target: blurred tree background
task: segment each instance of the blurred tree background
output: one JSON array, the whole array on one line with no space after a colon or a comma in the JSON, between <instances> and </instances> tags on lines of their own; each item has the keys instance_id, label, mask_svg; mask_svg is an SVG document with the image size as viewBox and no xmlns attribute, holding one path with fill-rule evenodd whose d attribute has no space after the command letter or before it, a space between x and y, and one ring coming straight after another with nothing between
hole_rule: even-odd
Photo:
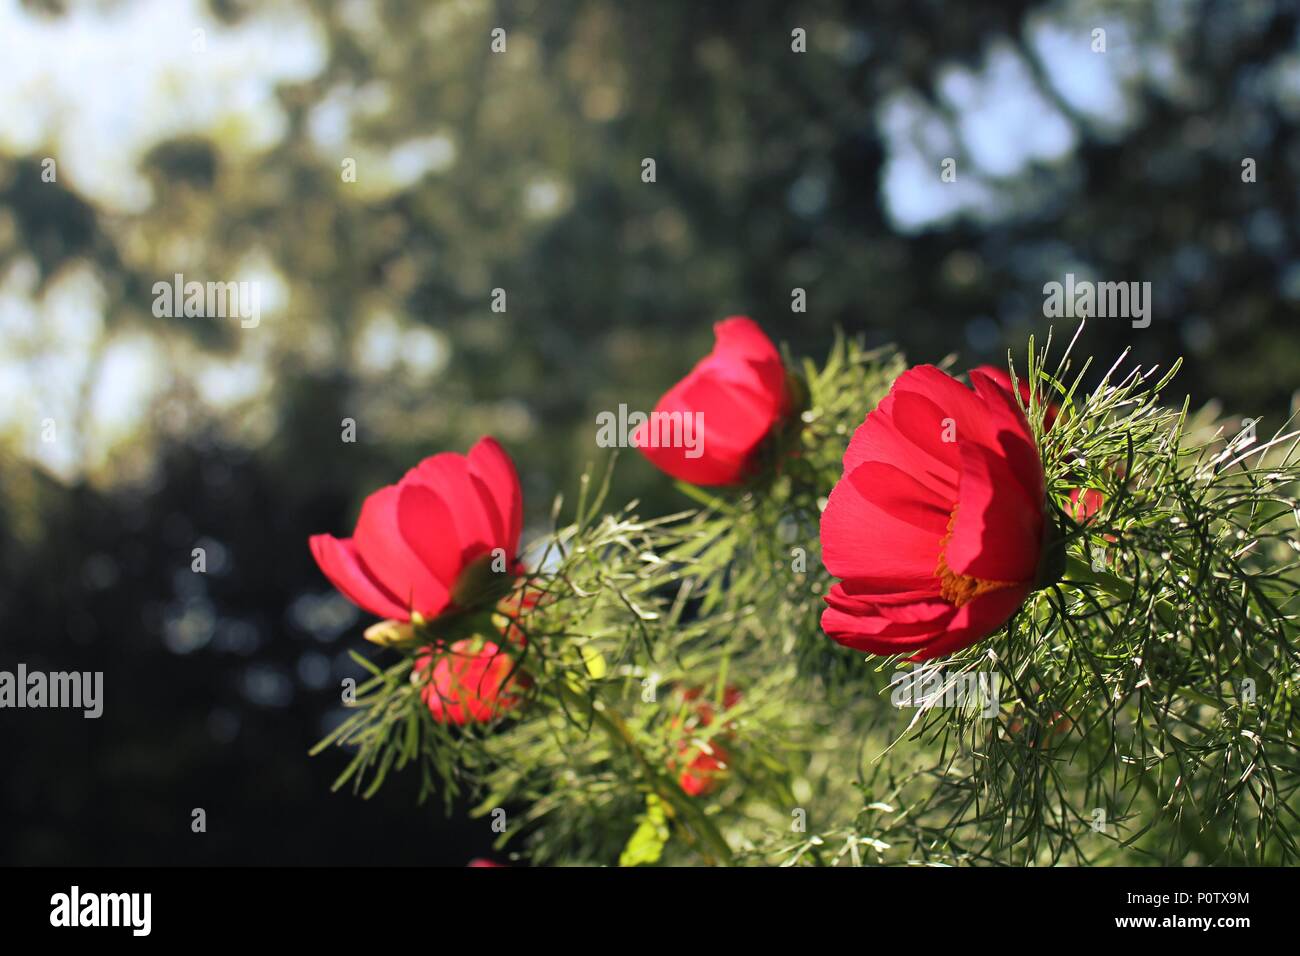
<instances>
[{"instance_id":1,"label":"blurred tree background","mask_svg":"<svg viewBox=\"0 0 1300 956\"><path fill-rule=\"evenodd\" d=\"M481 433L495 434L518 460L533 530L541 530L552 500L594 459L597 411L646 408L710 346L713 320L746 312L799 354L822 356L837 328L903 346L913 361L997 362L1045 332L1043 284L1081 278L1152 283L1151 326L1093 318L1077 347L1105 369L1124 347L1147 365L1186 357L1182 388L1274 430L1288 416L1299 365L1300 8L1293 2L934 0L709 3L150 0L0 0L0 668L105 671L104 717L61 711L1 711L0 861L11 863L330 862L461 863L491 846L489 825L414 806L415 780L395 781L370 803L327 791L344 755L305 752L339 718L338 689L365 622L316 571L305 544L310 532L348 533L362 496L434 450L464 450ZM180 273L188 280L260 283L262 320L155 317L152 285ZM633 455L619 467L617 494L660 514L683 504L666 479ZM208 833L190 833L195 807L207 810ZM193 547L208 553L206 574L191 571ZM343 418L356 420L357 442L341 441Z\"/></svg>"}]
</instances>

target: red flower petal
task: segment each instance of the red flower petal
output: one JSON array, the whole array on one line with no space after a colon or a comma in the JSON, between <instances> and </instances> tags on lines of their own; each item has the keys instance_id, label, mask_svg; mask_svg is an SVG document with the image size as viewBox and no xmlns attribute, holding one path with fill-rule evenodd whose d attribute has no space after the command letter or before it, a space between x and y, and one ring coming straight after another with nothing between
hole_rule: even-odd
<instances>
[{"instance_id":1,"label":"red flower petal","mask_svg":"<svg viewBox=\"0 0 1300 956\"><path fill-rule=\"evenodd\" d=\"M408 610L366 571L350 539L338 539L326 534L312 535L309 541L312 552L318 565L329 580L344 596L360 607L381 617L403 620L409 620Z\"/></svg>"},{"instance_id":2,"label":"red flower petal","mask_svg":"<svg viewBox=\"0 0 1300 956\"><path fill-rule=\"evenodd\" d=\"M487 722L518 705L519 699L515 694L514 661L495 644L486 641L478 651L474 651L472 641L464 640L452 644L447 653L438 658L429 677L421 690L421 696L436 722L462 725L473 722ZM412 679L420 681L433 660L431 653L417 658Z\"/></svg>"},{"instance_id":3,"label":"red flower petal","mask_svg":"<svg viewBox=\"0 0 1300 956\"><path fill-rule=\"evenodd\" d=\"M633 433L632 442L655 466L676 479L703 486L732 484L744 479L750 456L771 427L771 417L756 406L750 388L712 378L688 377L668 391L655 406L652 421L641 424ZM673 423L667 434L661 423L657 435L651 427L655 421ZM688 433L693 447L685 447Z\"/></svg>"},{"instance_id":4,"label":"red flower petal","mask_svg":"<svg viewBox=\"0 0 1300 956\"><path fill-rule=\"evenodd\" d=\"M972 370L970 374L973 382L977 373L991 379L1004 391L1009 395L1012 391L1011 377L1006 368L989 365L985 365ZM1058 405L1043 401L1040 393L1040 407L1043 411L1043 432L1050 430L1059 415L1060 409ZM1031 392L1029 382L1023 378L1019 378L1017 391L1024 407L1028 408L1031 403Z\"/></svg>"},{"instance_id":5,"label":"red flower petal","mask_svg":"<svg viewBox=\"0 0 1300 956\"><path fill-rule=\"evenodd\" d=\"M823 611L821 622L823 630L837 642L854 649L885 656L912 652L934 641L946 631L947 619L927 624L900 625L880 617L846 612L834 607L828 607Z\"/></svg>"},{"instance_id":6,"label":"red flower petal","mask_svg":"<svg viewBox=\"0 0 1300 956\"><path fill-rule=\"evenodd\" d=\"M401 531L398 515L398 502L401 493L397 486L387 486L370 495L364 502L353 539L358 552L377 580L405 604L427 617L435 615L447 605L450 590L435 574L431 568L412 551Z\"/></svg>"},{"instance_id":7,"label":"red flower petal","mask_svg":"<svg viewBox=\"0 0 1300 956\"><path fill-rule=\"evenodd\" d=\"M749 317L737 315L726 318L714 324L715 344L714 356L750 363L754 367L767 391L774 392L782 390L784 381L784 370L779 352L760 326Z\"/></svg>"},{"instance_id":8,"label":"red flower petal","mask_svg":"<svg viewBox=\"0 0 1300 956\"><path fill-rule=\"evenodd\" d=\"M468 455L470 470L486 487L502 519L504 538L497 542L512 557L518 554L523 524L523 502L520 481L513 462L497 441L490 437L483 437L471 448Z\"/></svg>"},{"instance_id":9,"label":"red flower petal","mask_svg":"<svg viewBox=\"0 0 1300 956\"><path fill-rule=\"evenodd\" d=\"M854 577L833 585L827 597L828 602L838 593L838 599L846 606L855 603L863 607L870 606L905 604L940 597L941 583L933 574L911 578L876 578Z\"/></svg>"},{"instance_id":10,"label":"red flower petal","mask_svg":"<svg viewBox=\"0 0 1300 956\"><path fill-rule=\"evenodd\" d=\"M1024 603L1030 592L1030 585L1023 584L1013 588L993 591L974 599L959 609L942 636L927 645L912 656L910 660L923 661L955 652L973 644L1001 628Z\"/></svg>"},{"instance_id":11,"label":"red flower petal","mask_svg":"<svg viewBox=\"0 0 1300 956\"><path fill-rule=\"evenodd\" d=\"M824 565L837 577L877 576L913 578L934 573L940 543L947 529L950 508L910 475L889 464L868 461L835 485L821 518L821 535Z\"/></svg>"},{"instance_id":12,"label":"red flower petal","mask_svg":"<svg viewBox=\"0 0 1300 956\"><path fill-rule=\"evenodd\" d=\"M919 366L900 375L886 397L855 432L844 455L845 474L868 461L886 462L907 471L936 494L949 498L955 492L960 468L957 446L958 439L983 437L988 434L987 410L969 390L933 366Z\"/></svg>"},{"instance_id":13,"label":"red flower petal","mask_svg":"<svg viewBox=\"0 0 1300 956\"><path fill-rule=\"evenodd\" d=\"M1030 499L1037 505L1045 494L1044 476L1040 458L1027 419L1012 397L993 380L977 370L970 375L977 391L985 400L995 432L995 440L992 446L1006 458L1013 474Z\"/></svg>"},{"instance_id":14,"label":"red flower petal","mask_svg":"<svg viewBox=\"0 0 1300 956\"><path fill-rule=\"evenodd\" d=\"M962 444L963 474L951 534L943 552L948 568L959 574L991 581L1027 581L1033 578L1037 567L1042 533L1042 505L1033 503L1024 492L1005 458L1001 458L981 445L971 442Z\"/></svg>"},{"instance_id":15,"label":"red flower petal","mask_svg":"<svg viewBox=\"0 0 1300 956\"><path fill-rule=\"evenodd\" d=\"M692 448L683 447L686 443L657 441L651 422L637 427L631 440L654 465L677 479L701 485L728 485L743 481L751 471L753 455L777 423L790 412L785 369L774 344L751 319L737 315L715 324L715 348L661 398L653 410L656 417L674 414L700 428Z\"/></svg>"},{"instance_id":16,"label":"red flower petal","mask_svg":"<svg viewBox=\"0 0 1300 956\"><path fill-rule=\"evenodd\" d=\"M729 756L722 747L715 743L708 745L713 753L706 753L701 748L683 740L679 745L679 752L685 755L695 751L696 755L679 775L678 782L684 792L693 797L708 795L716 790L725 777Z\"/></svg>"},{"instance_id":17,"label":"red flower petal","mask_svg":"<svg viewBox=\"0 0 1300 956\"><path fill-rule=\"evenodd\" d=\"M1077 523L1085 525L1093 521L1105 500L1104 494L1094 489L1073 488L1070 493L1069 497L1071 504L1071 516Z\"/></svg>"},{"instance_id":18,"label":"red flower petal","mask_svg":"<svg viewBox=\"0 0 1300 956\"><path fill-rule=\"evenodd\" d=\"M411 480L400 485L397 511L398 525L402 538L413 555L442 585L449 596L466 562L465 551L452 515L452 509L433 487Z\"/></svg>"},{"instance_id":19,"label":"red flower petal","mask_svg":"<svg viewBox=\"0 0 1300 956\"><path fill-rule=\"evenodd\" d=\"M460 550L458 565L463 567L494 548L501 539L500 516L486 506L480 482L474 481L467 458L453 453L443 453L426 458L405 482L414 480L430 489L437 489L436 496L446 502L454 502L454 508L448 508L446 512L454 528L454 535L447 536L443 527L444 538L437 545L444 548L447 540L455 540ZM411 491L412 486L408 484L403 491Z\"/></svg>"}]
</instances>

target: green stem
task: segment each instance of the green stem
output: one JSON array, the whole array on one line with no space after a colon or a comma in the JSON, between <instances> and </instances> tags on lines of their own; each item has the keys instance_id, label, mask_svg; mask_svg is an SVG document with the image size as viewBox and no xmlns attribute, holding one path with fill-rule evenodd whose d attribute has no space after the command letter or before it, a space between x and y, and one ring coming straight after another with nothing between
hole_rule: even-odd
<instances>
[{"instance_id":1,"label":"green stem","mask_svg":"<svg viewBox=\"0 0 1300 956\"><path fill-rule=\"evenodd\" d=\"M1213 865L1224 856L1224 850L1212 834L1204 828L1204 823L1194 803L1188 803L1196 820L1191 819L1184 813L1177 814L1177 824L1179 832L1202 856L1207 864ZM1141 784L1158 808L1162 805L1157 785L1149 772L1141 772L1139 778Z\"/></svg>"},{"instance_id":2,"label":"green stem","mask_svg":"<svg viewBox=\"0 0 1300 956\"><path fill-rule=\"evenodd\" d=\"M569 705L590 716L593 722L601 727L613 744L629 753L639 765L649 784L660 797L671 806L679 817L688 821L691 827L722 865L729 865L732 860L731 850L724 837L705 813L679 786L649 761L622 719L598 698L590 699L561 682L557 685L559 694Z\"/></svg>"},{"instance_id":3,"label":"green stem","mask_svg":"<svg viewBox=\"0 0 1300 956\"><path fill-rule=\"evenodd\" d=\"M1130 601L1135 590L1131 584L1107 572L1096 571L1090 565L1071 555L1067 560L1067 577L1063 583L1088 583L1096 586L1122 601ZM1223 710L1223 703L1191 687L1184 686L1177 689L1177 694L1186 699L1217 710ZM1166 601L1156 600L1154 604L1155 613L1163 625L1173 632L1178 632L1176 609Z\"/></svg>"},{"instance_id":4,"label":"green stem","mask_svg":"<svg viewBox=\"0 0 1300 956\"><path fill-rule=\"evenodd\" d=\"M1088 563L1073 555L1069 555L1066 560L1066 573L1062 583L1071 584L1085 583L1094 585L1114 597L1127 602L1133 598L1134 588L1132 584L1109 572L1096 570ZM1165 626L1176 631L1177 611L1165 600L1155 600L1154 607L1157 615Z\"/></svg>"},{"instance_id":5,"label":"green stem","mask_svg":"<svg viewBox=\"0 0 1300 956\"><path fill-rule=\"evenodd\" d=\"M1087 563L1074 556L1068 556L1066 564L1066 583L1090 583L1121 600L1130 601L1134 593L1133 585L1108 572L1096 571ZM1195 820L1184 813L1177 814L1177 825L1180 833L1205 859L1207 863L1213 863L1223 858L1224 850L1212 833L1204 829L1204 823L1193 801L1188 803ZM1176 611L1167 602L1156 600L1155 611L1166 626L1175 629ZM1142 771L1139 776L1140 783L1157 806L1162 806L1158 788L1151 774ZM1202 704L1218 708L1220 703L1190 688L1179 688L1178 694Z\"/></svg>"},{"instance_id":6,"label":"green stem","mask_svg":"<svg viewBox=\"0 0 1300 956\"><path fill-rule=\"evenodd\" d=\"M1134 589L1131 584L1107 572L1094 570L1090 564L1073 555L1068 555L1066 561L1066 583L1090 583L1098 586L1111 595L1122 600L1130 600Z\"/></svg>"}]
</instances>

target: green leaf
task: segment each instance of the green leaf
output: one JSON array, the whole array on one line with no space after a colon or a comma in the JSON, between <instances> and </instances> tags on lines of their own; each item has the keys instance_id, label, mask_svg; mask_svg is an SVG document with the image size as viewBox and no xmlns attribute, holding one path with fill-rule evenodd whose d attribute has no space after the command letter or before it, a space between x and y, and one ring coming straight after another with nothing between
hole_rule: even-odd
<instances>
[{"instance_id":1,"label":"green leaf","mask_svg":"<svg viewBox=\"0 0 1300 956\"><path fill-rule=\"evenodd\" d=\"M670 836L670 832L664 807L659 797L651 792L646 798L646 808L644 813L638 816L638 825L620 854L619 866L651 865L659 861Z\"/></svg>"}]
</instances>

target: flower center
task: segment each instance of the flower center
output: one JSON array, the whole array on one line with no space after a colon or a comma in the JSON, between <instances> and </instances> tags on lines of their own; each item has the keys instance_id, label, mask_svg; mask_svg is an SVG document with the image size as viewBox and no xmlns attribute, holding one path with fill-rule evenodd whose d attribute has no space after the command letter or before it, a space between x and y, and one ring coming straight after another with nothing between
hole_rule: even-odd
<instances>
[{"instance_id":1,"label":"flower center","mask_svg":"<svg viewBox=\"0 0 1300 956\"><path fill-rule=\"evenodd\" d=\"M941 597L959 608L976 598L989 592L1016 586L1016 582L983 579L954 572L949 566L946 559L946 548L952 536L957 514L956 505L950 516L945 536L941 540L937 565L934 573L940 582Z\"/></svg>"}]
</instances>

